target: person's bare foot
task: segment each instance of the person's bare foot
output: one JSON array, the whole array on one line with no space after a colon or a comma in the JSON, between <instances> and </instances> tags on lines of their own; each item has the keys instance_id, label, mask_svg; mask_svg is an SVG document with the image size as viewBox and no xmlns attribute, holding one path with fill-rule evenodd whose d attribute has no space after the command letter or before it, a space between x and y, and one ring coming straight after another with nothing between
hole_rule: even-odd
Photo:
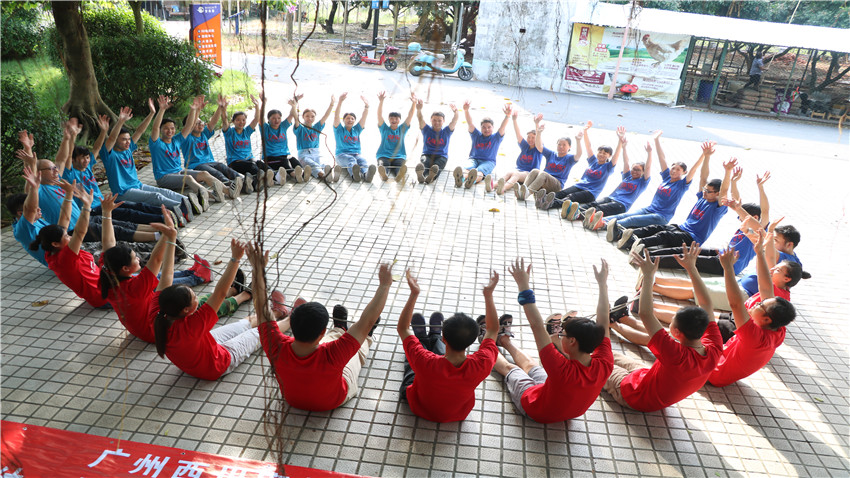
<instances>
[{"instance_id":1,"label":"person's bare foot","mask_svg":"<svg viewBox=\"0 0 850 478\"><path fill-rule=\"evenodd\" d=\"M259 320L258 315L255 314L247 317L250 323L252 328L256 328L259 324Z\"/></svg>"}]
</instances>

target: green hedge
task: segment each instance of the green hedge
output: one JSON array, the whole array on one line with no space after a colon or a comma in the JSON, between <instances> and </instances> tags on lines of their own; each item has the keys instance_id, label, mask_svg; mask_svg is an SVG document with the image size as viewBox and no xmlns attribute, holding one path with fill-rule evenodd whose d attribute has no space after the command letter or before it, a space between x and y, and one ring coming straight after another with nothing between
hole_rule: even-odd
<instances>
[{"instance_id":1,"label":"green hedge","mask_svg":"<svg viewBox=\"0 0 850 478\"><path fill-rule=\"evenodd\" d=\"M38 53L43 39L43 30L40 23L41 12L36 8L4 8L0 25L0 36L2 40L0 50L3 59L22 59L32 57Z\"/></svg>"}]
</instances>

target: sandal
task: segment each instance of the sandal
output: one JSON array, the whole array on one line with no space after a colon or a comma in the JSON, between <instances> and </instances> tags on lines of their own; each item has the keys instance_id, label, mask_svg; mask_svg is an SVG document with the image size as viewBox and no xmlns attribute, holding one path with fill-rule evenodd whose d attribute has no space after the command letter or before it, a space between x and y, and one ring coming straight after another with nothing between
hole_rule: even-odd
<instances>
[{"instance_id":1,"label":"sandal","mask_svg":"<svg viewBox=\"0 0 850 478\"><path fill-rule=\"evenodd\" d=\"M549 335L559 335L563 332L562 323L562 314L553 314L546 320L546 330Z\"/></svg>"},{"instance_id":2,"label":"sandal","mask_svg":"<svg viewBox=\"0 0 850 478\"><path fill-rule=\"evenodd\" d=\"M614 302L614 306L609 310L609 321L613 323L614 322L619 322L619 318L620 319L629 315L628 302L628 296L622 296Z\"/></svg>"}]
</instances>

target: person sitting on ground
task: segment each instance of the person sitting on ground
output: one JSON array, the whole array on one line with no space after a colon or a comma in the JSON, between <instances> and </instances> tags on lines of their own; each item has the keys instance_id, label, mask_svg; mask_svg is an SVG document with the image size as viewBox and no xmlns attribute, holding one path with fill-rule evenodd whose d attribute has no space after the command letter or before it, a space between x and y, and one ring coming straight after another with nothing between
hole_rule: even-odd
<instances>
[{"instance_id":1,"label":"person sitting on ground","mask_svg":"<svg viewBox=\"0 0 850 478\"><path fill-rule=\"evenodd\" d=\"M247 116L245 112L241 111L234 113L231 119L232 125L228 122L226 109L222 115L222 129L225 141L226 159L228 166L245 176L245 192L250 193L255 190L259 191L263 186L270 187L274 184L275 173L263 160L255 160L252 149L251 136L255 130L261 118L261 109L259 101L255 97L250 96L255 108L254 117L250 124L246 126Z\"/></svg>"},{"instance_id":2,"label":"person sitting on ground","mask_svg":"<svg viewBox=\"0 0 850 478\"><path fill-rule=\"evenodd\" d=\"M416 104L415 95L411 94L411 105L406 119L402 123L400 113L392 111L389 115L389 126L384 122L383 113L383 104L386 97L386 91L381 91L378 95L379 100L377 114L379 131L381 135L381 142L376 154L379 163L378 173L383 181L389 180L388 173L393 175L397 182L403 182L407 172L406 161L406 150L404 142L405 136L410 127Z\"/></svg>"},{"instance_id":3,"label":"person sitting on ground","mask_svg":"<svg viewBox=\"0 0 850 478\"><path fill-rule=\"evenodd\" d=\"M293 118L297 115L296 106L298 100L304 95L298 95L294 98L289 100L290 109L287 118L283 121L282 112L276 109L269 110L267 114L267 123L260 117L262 135L264 147L262 154L263 161L271 170L276 172L273 180L280 185L285 183L288 176L299 183L309 181L312 176L312 167L303 167L297 158L290 155L287 132L292 123ZM265 104L266 98L262 94L259 99Z\"/></svg>"},{"instance_id":4,"label":"person sitting on ground","mask_svg":"<svg viewBox=\"0 0 850 478\"><path fill-rule=\"evenodd\" d=\"M520 148L520 153L516 162L516 169L508 172L501 178L497 181L496 190L497 195L501 195L510 190L517 184L521 185L525 183L526 179L531 171L537 169L539 170L542 158L542 149L537 147L536 143L537 131L543 116L541 113L533 117L536 128L526 133L526 138L523 137L517 121L519 110L513 110L511 115L515 134Z\"/></svg>"},{"instance_id":5,"label":"person sitting on ground","mask_svg":"<svg viewBox=\"0 0 850 478\"><path fill-rule=\"evenodd\" d=\"M153 167L154 176L159 187L179 191L185 191L190 200L196 208L206 212L210 206L210 194L206 186L213 188L212 199L218 202L223 202L225 198L224 192L225 186L223 182L217 179L208 172L184 168L181 158L182 146L194 126L190 121L185 123L181 132L176 135L176 122L170 118L164 118L165 111L172 106L170 97L160 96L158 100L159 109L152 124L149 146ZM200 95L194 98L189 110L200 111L205 105L204 96ZM190 113L190 116L197 116L197 113Z\"/></svg>"},{"instance_id":6,"label":"person sitting on ground","mask_svg":"<svg viewBox=\"0 0 850 478\"><path fill-rule=\"evenodd\" d=\"M302 122L296 114L293 118L294 123L293 132L296 137L297 152L299 161L306 167L311 167L312 176L320 179L324 178L328 181L338 181L341 169L338 165L332 168L322 163L319 138L328 118L332 112L335 101L333 94L330 99L330 103L324 115L318 122L314 123L317 114L314 109L306 109L302 111Z\"/></svg>"},{"instance_id":7,"label":"person sitting on ground","mask_svg":"<svg viewBox=\"0 0 850 478\"><path fill-rule=\"evenodd\" d=\"M150 111L132 135L122 126L133 117L131 108L124 107L119 110L118 120L100 150L99 157L103 163L105 169L111 192L117 195L121 201L125 200L138 203L144 203L157 206L163 205L172 210L186 222L191 222L194 218L193 207L188 197L170 190L144 184L139 180L133 154L138 148L137 143L153 118L156 110L152 99L148 99L148 104Z\"/></svg>"},{"instance_id":8,"label":"person sitting on ground","mask_svg":"<svg viewBox=\"0 0 850 478\"><path fill-rule=\"evenodd\" d=\"M370 183L374 177L377 169L375 165L369 165L366 159L362 156L360 134L365 127L369 109L369 104L365 97L361 96L364 106L360 122L356 122L356 114L347 111L340 120L342 104L349 93L345 92L340 95L334 115L334 131L336 142L336 160L341 167L347 169L353 181Z\"/></svg>"},{"instance_id":9,"label":"person sitting on ground","mask_svg":"<svg viewBox=\"0 0 850 478\"><path fill-rule=\"evenodd\" d=\"M526 314L539 352L541 366L514 345L510 339L514 335L508 330L500 331L497 342L510 353L516 365L509 363L502 355L498 355L494 370L505 377L505 385L516 408L520 413L540 423L553 423L575 418L584 414L597 398L613 367L613 360L608 328L608 320L607 263L603 260L599 270L594 264L594 272L599 288L599 294L596 321L586 318L569 317L562 322L560 314L552 315L545 324L536 305L533 291L530 287L531 264L526 268L523 260L517 259L509 269L519 288L519 302Z\"/></svg>"},{"instance_id":10,"label":"person sitting on ground","mask_svg":"<svg viewBox=\"0 0 850 478\"><path fill-rule=\"evenodd\" d=\"M397 329L405 350L404 374L400 391L401 398L407 401L413 413L427 420L438 422L463 421L475 405L475 388L490 374L499 352L494 342L500 327L492 294L500 278L494 270L483 291L486 305L486 328L481 346L475 353L467 356L466 350L479 335L479 325L475 320L463 313L456 313L444 322L442 313L434 312L429 319L430 333L426 335L424 316L413 311L421 288L409 269L406 274L411 293L399 319ZM452 400L444 399L452 396Z\"/></svg>"},{"instance_id":11,"label":"person sitting on ground","mask_svg":"<svg viewBox=\"0 0 850 478\"><path fill-rule=\"evenodd\" d=\"M422 112L423 100L418 98L416 102L417 116L423 137L423 148L420 163L416 167L417 181L421 183L430 184L441 174L447 163L449 141L459 118L458 109L454 103L448 104L454 116L448 126L444 127L445 117L444 113L436 111L431 114L430 125L426 124Z\"/></svg>"},{"instance_id":12,"label":"person sitting on ground","mask_svg":"<svg viewBox=\"0 0 850 478\"><path fill-rule=\"evenodd\" d=\"M709 168L704 163L706 156L713 153L714 142L706 142L702 144L702 154L688 173L688 165L683 162L675 162L668 168L665 155L661 146L660 140L661 130L654 132L655 149L660 165L662 182L657 189L650 205L639 210L611 216L603 219L607 232L606 238L608 242L619 241L621 237L621 230L627 228L632 229L652 225L660 225L667 224L673 216L684 194L689 187L697 170L701 170L700 189L702 191L708 179Z\"/></svg>"},{"instance_id":13,"label":"person sitting on ground","mask_svg":"<svg viewBox=\"0 0 850 478\"><path fill-rule=\"evenodd\" d=\"M536 134L536 147L545 159L546 163L545 168L532 170L528 175L523 185L515 190L516 198L523 201L530 195L541 189L549 192L562 190L572 168L580 159L583 153L580 140L582 132L576 136L577 146L576 155L569 154L571 147L571 140L566 137L562 137L557 140L556 152L543 147L542 133L545 127L544 123L538 123Z\"/></svg>"},{"instance_id":14,"label":"person sitting on ground","mask_svg":"<svg viewBox=\"0 0 850 478\"><path fill-rule=\"evenodd\" d=\"M651 412L663 409L684 399L702 387L716 366L722 354L722 339L714 315L711 301L695 266L699 245L694 243L689 247L683 247L683 253L680 258L694 285L694 292L703 307L689 306L679 309L667 332L653 313L651 285L658 266L657 262L650 259L648 253L643 257L632 252L632 259L641 269L643 276L639 314L646 331L641 340L635 340L642 333L635 331L628 339L637 343L644 342L657 359L650 368L645 368L644 364L619 353L614 353L614 368L604 387L620 405L642 412ZM623 327L614 325L615 330L621 331Z\"/></svg>"},{"instance_id":15,"label":"person sitting on ground","mask_svg":"<svg viewBox=\"0 0 850 478\"><path fill-rule=\"evenodd\" d=\"M334 307L334 327L327 333L328 314L325 306L317 302L297 302L291 313L288 325L292 332L292 338L283 334L287 329L286 324L279 324L273 320L266 296L264 266L267 256L258 244L249 244L246 251L253 268L253 293L255 309L258 315L261 343L274 371L284 400L292 407L312 411L325 411L337 408L358 393L358 376L372 343L372 334L383 310L392 281L391 264L381 264L378 275L380 284L373 298L363 311L360 319L348 328L347 311L341 304Z\"/></svg>"},{"instance_id":16,"label":"person sitting on ground","mask_svg":"<svg viewBox=\"0 0 850 478\"><path fill-rule=\"evenodd\" d=\"M224 163L216 161L208 141L215 135L216 125L226 112L227 101L224 96L218 95L217 107L208 125L200 117L201 109L190 109L190 113L184 119L184 124L193 124L191 134L187 135L182 144L181 150L187 169L207 172L226 186L225 195L232 199L237 198L243 189L244 181L244 176Z\"/></svg>"},{"instance_id":17,"label":"person sitting on ground","mask_svg":"<svg viewBox=\"0 0 850 478\"><path fill-rule=\"evenodd\" d=\"M155 318L153 324L157 352L160 357L165 357L186 374L204 380L215 380L232 371L260 348L257 317L253 316L213 329L219 318L215 311L222 305L226 294L236 276L239 262L244 254L245 244L231 239L231 259L208 300L202 306L190 287L178 285L170 285L162 289L153 301ZM170 283L170 267L166 256L160 286Z\"/></svg>"},{"instance_id":18,"label":"person sitting on ground","mask_svg":"<svg viewBox=\"0 0 850 478\"><path fill-rule=\"evenodd\" d=\"M622 181L610 195L600 200L579 206L585 218L583 225L586 229L595 230L601 229L604 225L603 217L624 213L628 211L637 199L646 189L650 181L652 158L652 147L650 143L646 143L647 158L645 162L638 162L630 166L627 150L627 140L624 134L620 138L623 155L623 166Z\"/></svg>"},{"instance_id":19,"label":"person sitting on ground","mask_svg":"<svg viewBox=\"0 0 850 478\"><path fill-rule=\"evenodd\" d=\"M685 221L682 225L671 224L646 226L635 229L625 229L618 244L619 248L628 248L633 249L640 253L644 247L649 248L668 248L678 244L703 243L708 239L720 220L726 213L728 209L726 202L719 199L725 198L729 188L731 173L737 164L737 158L731 158L723 164L725 171L723 180L715 179L709 181L697 194L697 201Z\"/></svg>"},{"instance_id":20,"label":"person sitting on ground","mask_svg":"<svg viewBox=\"0 0 850 478\"><path fill-rule=\"evenodd\" d=\"M722 387L731 384L756 372L769 362L776 350L784 341L787 325L796 318L796 310L788 300L774 295L774 286L771 282L764 247L765 236L761 231L756 246L756 265L758 272L759 292L747 299L737 283L734 268L737 252L730 248L721 254L720 259L723 266L728 298L732 311L730 318L728 314L721 314L719 320L724 340L723 356L707 379L713 386Z\"/></svg>"},{"instance_id":21,"label":"person sitting on ground","mask_svg":"<svg viewBox=\"0 0 850 478\"><path fill-rule=\"evenodd\" d=\"M597 149L597 153L588 157L588 167L583 174L581 180L573 186L554 193L539 189L535 192L536 204L539 209L560 208L562 218L572 219L578 215L578 203L588 203L594 201L606 184L609 176L615 170L622 146L619 142L616 152L609 146L601 146ZM593 125L592 121L588 121L576 139L584 141L584 148L590 154L592 148L588 132Z\"/></svg>"},{"instance_id":22,"label":"person sitting on ground","mask_svg":"<svg viewBox=\"0 0 850 478\"><path fill-rule=\"evenodd\" d=\"M494 121L486 116L480 123L481 128L480 132L475 126L469 111L470 107L470 100L465 100L463 107L465 117L468 124L468 129L472 142L468 164L464 167L458 166L454 171L455 187L464 186L468 189L486 178L485 184L488 188L492 188L492 173L496 165L498 150L505 134L505 130L511 114L511 104L506 104L503 108L505 116L498 130L494 133Z\"/></svg>"}]
</instances>

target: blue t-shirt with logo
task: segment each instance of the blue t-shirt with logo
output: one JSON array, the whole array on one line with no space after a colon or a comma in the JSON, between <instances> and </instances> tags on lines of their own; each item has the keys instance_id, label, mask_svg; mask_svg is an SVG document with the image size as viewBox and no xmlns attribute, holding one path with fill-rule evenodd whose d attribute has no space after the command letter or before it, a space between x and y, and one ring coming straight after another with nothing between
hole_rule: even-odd
<instances>
[{"instance_id":1,"label":"blue t-shirt with logo","mask_svg":"<svg viewBox=\"0 0 850 478\"><path fill-rule=\"evenodd\" d=\"M318 123L314 123L312 127L308 127L301 123L292 130L296 137L297 149L300 151L306 149L318 148L320 143L320 133L325 126L325 123L319 122Z\"/></svg>"},{"instance_id":2,"label":"blue t-shirt with logo","mask_svg":"<svg viewBox=\"0 0 850 478\"><path fill-rule=\"evenodd\" d=\"M758 279L757 274L750 274L738 280L741 286L749 296L751 296L758 292ZM779 251L777 259L777 264L786 261L798 263L802 264L796 254L789 254Z\"/></svg>"},{"instance_id":3,"label":"blue t-shirt with logo","mask_svg":"<svg viewBox=\"0 0 850 478\"><path fill-rule=\"evenodd\" d=\"M263 157L270 156L286 156L290 155L288 144L287 130L292 125L288 120L284 120L277 129L273 129L268 123L263 123L263 135L265 139L265 148L266 150Z\"/></svg>"},{"instance_id":4,"label":"blue t-shirt with logo","mask_svg":"<svg viewBox=\"0 0 850 478\"><path fill-rule=\"evenodd\" d=\"M588 157L588 167L585 171L581 179L575 186L585 190L597 197L604 187L611 173L614 169L614 165L610 160L600 165L595 155Z\"/></svg>"},{"instance_id":5,"label":"blue t-shirt with logo","mask_svg":"<svg viewBox=\"0 0 850 478\"><path fill-rule=\"evenodd\" d=\"M361 148L360 135L363 129L359 123L355 123L349 132L341 122L339 125L334 127L334 133L336 141L336 154L361 154Z\"/></svg>"},{"instance_id":6,"label":"blue t-shirt with logo","mask_svg":"<svg viewBox=\"0 0 850 478\"><path fill-rule=\"evenodd\" d=\"M721 205L720 201L709 202L703 196L703 191L697 192L698 201L693 207L685 222L679 226L680 229L691 234L695 241L701 244L705 242L716 227L720 219L725 215L728 210L727 206Z\"/></svg>"},{"instance_id":7,"label":"blue t-shirt with logo","mask_svg":"<svg viewBox=\"0 0 850 478\"><path fill-rule=\"evenodd\" d=\"M200 164L214 162L216 161L211 151L208 141L215 133L206 127L197 137L192 132L184 139L181 146L181 150L187 169L193 169Z\"/></svg>"},{"instance_id":8,"label":"blue t-shirt with logo","mask_svg":"<svg viewBox=\"0 0 850 478\"><path fill-rule=\"evenodd\" d=\"M519 171L528 172L534 169L539 169L541 161L542 153L535 147L531 146L524 138L519 144L521 151L516 162L516 166Z\"/></svg>"},{"instance_id":9,"label":"blue t-shirt with logo","mask_svg":"<svg viewBox=\"0 0 850 478\"><path fill-rule=\"evenodd\" d=\"M151 154L154 177L158 180L163 176L169 174L179 174L183 171L180 154L181 146L184 141L184 137L178 133L172 138L171 142L167 143L160 138L155 140L149 141L149 149Z\"/></svg>"},{"instance_id":10,"label":"blue t-shirt with logo","mask_svg":"<svg viewBox=\"0 0 850 478\"><path fill-rule=\"evenodd\" d=\"M576 162L574 155L569 153L562 157L557 156L557 153L544 147L543 149L542 156L546 158L546 164L544 171L559 180L562 188L569 175L570 171Z\"/></svg>"},{"instance_id":11,"label":"blue t-shirt with logo","mask_svg":"<svg viewBox=\"0 0 850 478\"><path fill-rule=\"evenodd\" d=\"M504 136L497 131L486 137L482 135L480 131L476 128L470 135L472 144L469 157L473 159L492 162L495 162L498 150Z\"/></svg>"},{"instance_id":12,"label":"blue t-shirt with logo","mask_svg":"<svg viewBox=\"0 0 850 478\"><path fill-rule=\"evenodd\" d=\"M636 179L634 179L629 171L622 174L622 181L618 186L608 197L624 205L627 212L636 200L643 192L647 187L649 182L649 178L645 178L643 174Z\"/></svg>"},{"instance_id":13,"label":"blue t-shirt with logo","mask_svg":"<svg viewBox=\"0 0 850 478\"><path fill-rule=\"evenodd\" d=\"M728 249L733 249L738 253L738 258L734 264L734 271L736 275L741 273L755 256L754 245L744 232L743 233L739 228L733 236L728 245Z\"/></svg>"},{"instance_id":14,"label":"blue t-shirt with logo","mask_svg":"<svg viewBox=\"0 0 850 478\"><path fill-rule=\"evenodd\" d=\"M380 146L376 154L376 158L402 159L406 159L406 151L404 141L405 136L410 126L401 122L394 131L387 123L382 123L379 128L381 136L381 141Z\"/></svg>"},{"instance_id":15,"label":"blue t-shirt with logo","mask_svg":"<svg viewBox=\"0 0 850 478\"><path fill-rule=\"evenodd\" d=\"M39 190L39 205L42 211L42 218L49 224L58 224L62 205L66 196L65 190L57 185L49 185L41 184ZM72 209L71 218L68 229L72 230L75 226L80 214L80 208L76 203L72 203Z\"/></svg>"},{"instance_id":16,"label":"blue t-shirt with logo","mask_svg":"<svg viewBox=\"0 0 850 478\"><path fill-rule=\"evenodd\" d=\"M225 139L226 155L226 160L229 165L234 161L249 161L253 160L252 146L250 137L254 131L253 127L246 126L241 133L237 132L234 126L232 126L223 133Z\"/></svg>"},{"instance_id":17,"label":"blue t-shirt with logo","mask_svg":"<svg viewBox=\"0 0 850 478\"><path fill-rule=\"evenodd\" d=\"M678 205L691 183L682 178L676 181L671 181L669 168L661 172L662 184L658 187L651 203L647 210L652 213L658 214L664 217L668 222L673 216Z\"/></svg>"},{"instance_id":18,"label":"blue t-shirt with logo","mask_svg":"<svg viewBox=\"0 0 850 478\"><path fill-rule=\"evenodd\" d=\"M90 152L90 160L87 166L84 170L77 170L75 167L65 168L62 176L67 182L71 183L75 180L78 185L82 185L85 189L93 191L93 200L91 206L93 209L99 207L101 204L103 196L99 186L94 175L92 168L96 161L94 154ZM82 207L84 203L78 198L73 198L78 207Z\"/></svg>"},{"instance_id":19,"label":"blue t-shirt with logo","mask_svg":"<svg viewBox=\"0 0 850 478\"><path fill-rule=\"evenodd\" d=\"M448 156L448 147L450 138L454 131L447 127L441 128L441 131L435 131L430 125L426 125L421 129L423 136L423 150L422 154L429 155L434 155L446 157Z\"/></svg>"},{"instance_id":20,"label":"blue t-shirt with logo","mask_svg":"<svg viewBox=\"0 0 850 478\"><path fill-rule=\"evenodd\" d=\"M40 248L34 251L29 248L30 244L35 240L38 233L42 228L50 224L43 219L37 219L35 223L31 223L22 217L13 222L13 234L15 238L33 258L45 266L48 266L45 257L46 252Z\"/></svg>"},{"instance_id":21,"label":"blue t-shirt with logo","mask_svg":"<svg viewBox=\"0 0 850 478\"><path fill-rule=\"evenodd\" d=\"M115 195L120 195L130 189L136 189L141 188L142 184L138 178L133 157L133 153L138 147L135 141L131 141L130 146L124 151L117 151L113 148L111 151L107 151L105 146L102 147L99 156L104 165L106 172L110 189Z\"/></svg>"}]
</instances>

